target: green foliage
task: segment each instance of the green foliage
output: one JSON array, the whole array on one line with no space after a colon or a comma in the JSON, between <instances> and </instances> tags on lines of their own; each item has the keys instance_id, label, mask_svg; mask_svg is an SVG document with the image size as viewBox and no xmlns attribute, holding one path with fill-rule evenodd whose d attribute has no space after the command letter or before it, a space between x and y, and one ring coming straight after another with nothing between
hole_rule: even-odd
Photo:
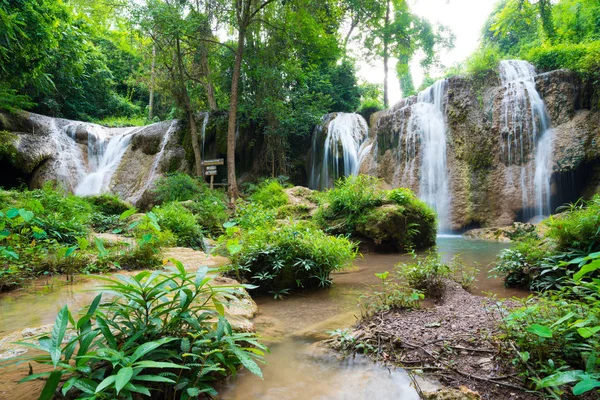
<instances>
[{"instance_id":1,"label":"green foliage","mask_svg":"<svg viewBox=\"0 0 600 400\"><path fill-rule=\"evenodd\" d=\"M10 132L6 131L0 131L0 161L5 161L9 163L14 165L16 163L18 154L15 144L17 137L16 135ZM1 102L0 107L1 109Z\"/></svg>"},{"instance_id":2,"label":"green foliage","mask_svg":"<svg viewBox=\"0 0 600 400\"><path fill-rule=\"evenodd\" d=\"M191 399L201 394L216 395L214 380L234 374L241 365L258 376L263 376L255 360L261 360L265 349L252 333L234 333L224 314L224 308L229 300L238 295L239 286L211 286L207 267L200 267L196 273L188 273L180 262L172 260L175 265L166 272L142 272L132 277L120 275L113 278L102 278L106 283L101 289L115 297L113 301L101 303L102 293L96 297L83 316L76 321L66 306L58 314L51 335L40 338L37 344L21 343L41 351L43 355L34 357L35 361L53 367L51 371L27 376L21 382L42 378L46 380L41 399L51 399L56 390L67 396L76 395L80 398L100 398L125 399L142 394L149 397L155 394L172 398ZM63 344L68 329L76 333Z\"/></svg>"},{"instance_id":3,"label":"green foliage","mask_svg":"<svg viewBox=\"0 0 600 400\"><path fill-rule=\"evenodd\" d=\"M306 223L292 222L279 225L259 225L242 231L236 226L228 226L227 235L220 240L220 246L225 247L232 260L232 267L237 276L257 286L257 290L261 292L281 293L286 289L291 290L303 288L308 289L331 286L330 273L348 266L356 256L356 246L346 238L330 236Z\"/></svg>"},{"instance_id":4,"label":"green foliage","mask_svg":"<svg viewBox=\"0 0 600 400\"><path fill-rule=\"evenodd\" d=\"M197 223L205 230L213 235L220 235L223 231L223 225L229 218L229 213L226 201L226 196L223 192L217 191L211 191L207 190L193 201L182 203L182 205L193 213Z\"/></svg>"},{"instance_id":5,"label":"green foliage","mask_svg":"<svg viewBox=\"0 0 600 400\"><path fill-rule=\"evenodd\" d=\"M275 179L268 179L259 184L257 188L249 198L254 202L259 203L266 208L276 208L284 205L288 203L288 197L284 191L284 187Z\"/></svg>"},{"instance_id":6,"label":"green foliage","mask_svg":"<svg viewBox=\"0 0 600 400\"><path fill-rule=\"evenodd\" d=\"M341 178L336 184L335 188L325 192L319 202L321 203L314 217L316 223L328 232L347 234L359 234L371 239L378 244L388 244L399 250L411 248L424 248L432 246L435 242L436 230L436 217L434 211L423 202L418 199L409 189L401 188L390 191L381 190L379 186L381 182L375 177L364 175Z\"/></svg>"},{"instance_id":7,"label":"green foliage","mask_svg":"<svg viewBox=\"0 0 600 400\"><path fill-rule=\"evenodd\" d=\"M453 269L449 264L442 263L440 254L429 253L426 257L418 257L414 254L415 262L408 264L403 262L397 266L397 272L401 279L405 279L412 288L423 291L427 297L438 299L443 295L444 290L445 280L450 279L453 274Z\"/></svg>"},{"instance_id":8,"label":"green foliage","mask_svg":"<svg viewBox=\"0 0 600 400\"><path fill-rule=\"evenodd\" d=\"M376 285L371 285L360 297L359 303L361 310L361 315L363 319L384 312L395 309L406 310L414 309L419 307L419 303L424 297L421 290L408 287L406 283L399 274L390 276L389 270L382 273L375 274L380 280L380 284Z\"/></svg>"},{"instance_id":9,"label":"green foliage","mask_svg":"<svg viewBox=\"0 0 600 400\"><path fill-rule=\"evenodd\" d=\"M526 232L513 248L504 250L499 254L497 266L492 271L498 276L503 277L507 286L526 287L536 290L559 289L564 285L566 280L574 274L580 266L569 262L572 258L600 251L600 196L596 195L589 202L581 201L564 208L563 213L552 216L543 222L547 228L542 239L532 232Z\"/></svg>"},{"instance_id":10,"label":"green foliage","mask_svg":"<svg viewBox=\"0 0 600 400\"><path fill-rule=\"evenodd\" d=\"M194 214L181 204L174 202L170 202L154 208L153 211L157 216L159 225L163 228L169 229L175 234L177 246L196 248L194 249L202 249L204 236L200 225L198 225Z\"/></svg>"},{"instance_id":11,"label":"green foliage","mask_svg":"<svg viewBox=\"0 0 600 400\"><path fill-rule=\"evenodd\" d=\"M319 208L316 215L316 220L321 226L325 227L330 226L330 221L335 221L335 230L344 233L351 233L354 229L359 219L364 215L366 211L375 207L382 205L386 195L378 187L380 182L377 178L367 175L352 176L344 178L340 178L336 183L335 188L327 191L324 197L324 203Z\"/></svg>"},{"instance_id":12,"label":"green foliage","mask_svg":"<svg viewBox=\"0 0 600 400\"><path fill-rule=\"evenodd\" d=\"M120 199L118 195L105 193L100 195L85 197L88 202L91 203L96 211L106 215L113 215L120 216L124 212L134 207L132 205Z\"/></svg>"},{"instance_id":13,"label":"green foliage","mask_svg":"<svg viewBox=\"0 0 600 400\"><path fill-rule=\"evenodd\" d=\"M573 264L583 266L576 275L576 279L567 281L564 290L546 293L539 298L529 298L520 308L512 310L504 319L503 329L504 339L513 343L518 350L518 357L513 361L522 368L523 375L533 381L538 388L548 388L556 397L564 393L563 386L568 385L573 386L572 391L575 396L591 391L597 392L600 385L600 369L596 360L600 350L600 311L598 307L600 296L600 280L594 277L594 273L600 266L600 252L569 261ZM536 376L530 375L531 371L537 371Z\"/></svg>"},{"instance_id":14,"label":"green foliage","mask_svg":"<svg viewBox=\"0 0 600 400\"><path fill-rule=\"evenodd\" d=\"M204 185L189 175L182 173L175 173L162 177L157 182L154 191L159 201L165 203L176 201L186 201L195 199L205 191Z\"/></svg>"}]
</instances>

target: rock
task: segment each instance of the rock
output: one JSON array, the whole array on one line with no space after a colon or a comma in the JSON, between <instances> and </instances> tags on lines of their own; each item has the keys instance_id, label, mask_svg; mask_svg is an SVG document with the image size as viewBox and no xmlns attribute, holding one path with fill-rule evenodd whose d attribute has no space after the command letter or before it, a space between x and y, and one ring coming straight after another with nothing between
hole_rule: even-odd
<instances>
[{"instance_id":1,"label":"rock","mask_svg":"<svg viewBox=\"0 0 600 400\"><path fill-rule=\"evenodd\" d=\"M424 400L481 400L479 393L473 391L464 386L460 386L459 389L449 389L447 388L441 389L435 392L423 392Z\"/></svg>"},{"instance_id":2,"label":"rock","mask_svg":"<svg viewBox=\"0 0 600 400\"><path fill-rule=\"evenodd\" d=\"M386 248L391 248L401 251L406 250L409 246L418 249L427 248L435 244L435 236L436 228L433 221L424 220L417 212L395 204L386 204L369 211L356 225L356 233L361 236L371 240L378 246ZM414 237L409 237L408 232L414 222L419 228L419 235Z\"/></svg>"}]
</instances>

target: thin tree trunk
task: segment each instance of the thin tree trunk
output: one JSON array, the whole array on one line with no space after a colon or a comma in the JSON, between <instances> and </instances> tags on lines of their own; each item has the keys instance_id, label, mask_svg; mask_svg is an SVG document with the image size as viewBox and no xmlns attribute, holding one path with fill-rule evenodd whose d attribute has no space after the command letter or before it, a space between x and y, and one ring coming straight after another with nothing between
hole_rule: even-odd
<instances>
[{"instance_id":1,"label":"thin tree trunk","mask_svg":"<svg viewBox=\"0 0 600 400\"><path fill-rule=\"evenodd\" d=\"M383 43L384 75L384 107L387 109L389 106L388 79L389 69L388 65L389 61L389 29L390 7L390 0L387 1L386 10L385 23L384 28Z\"/></svg>"},{"instance_id":2,"label":"thin tree trunk","mask_svg":"<svg viewBox=\"0 0 600 400\"><path fill-rule=\"evenodd\" d=\"M218 107L215 97L215 90L210 78L210 68L208 60L208 55L207 51L203 51L201 55L201 64L202 72L204 75L204 81L205 81L204 85L206 89L209 106L210 111L217 111Z\"/></svg>"},{"instance_id":3,"label":"thin tree trunk","mask_svg":"<svg viewBox=\"0 0 600 400\"><path fill-rule=\"evenodd\" d=\"M185 83L182 58L179 38L176 42L177 46L177 59L179 74L179 82L182 99L183 100L190 127L191 140L195 161L195 172L197 177L202 177L202 161L201 152L199 144L196 124L194 114L188 92Z\"/></svg>"},{"instance_id":4,"label":"thin tree trunk","mask_svg":"<svg viewBox=\"0 0 600 400\"><path fill-rule=\"evenodd\" d=\"M154 95L155 76L156 56L156 45L153 45L152 52L151 75L150 82L149 95L148 118L151 121L153 117Z\"/></svg>"},{"instance_id":5,"label":"thin tree trunk","mask_svg":"<svg viewBox=\"0 0 600 400\"><path fill-rule=\"evenodd\" d=\"M238 191L236 178L235 163L236 133L237 112L238 100L238 86L241 73L241 66L243 55L246 30L246 26L240 26L238 36L238 45L235 56L235 61L232 79L229 113L227 144L227 158L228 180L228 190L231 204L233 204L238 196Z\"/></svg>"}]
</instances>

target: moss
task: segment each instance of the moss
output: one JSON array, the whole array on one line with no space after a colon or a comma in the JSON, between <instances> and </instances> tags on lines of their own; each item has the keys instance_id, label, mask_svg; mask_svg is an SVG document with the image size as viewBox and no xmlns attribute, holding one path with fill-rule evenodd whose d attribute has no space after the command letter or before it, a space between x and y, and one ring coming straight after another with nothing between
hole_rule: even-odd
<instances>
[{"instance_id":1,"label":"moss","mask_svg":"<svg viewBox=\"0 0 600 400\"><path fill-rule=\"evenodd\" d=\"M276 218L281 219L292 218L296 220L304 220L310 218L310 213L311 207L307 205L303 204L289 204L279 207L277 210Z\"/></svg>"},{"instance_id":2,"label":"moss","mask_svg":"<svg viewBox=\"0 0 600 400\"><path fill-rule=\"evenodd\" d=\"M3 160L12 164L16 164L18 157L18 151L14 143L17 141L17 135L7 131L0 131L0 160Z\"/></svg>"},{"instance_id":3,"label":"moss","mask_svg":"<svg viewBox=\"0 0 600 400\"><path fill-rule=\"evenodd\" d=\"M120 199L117 195L111 194L102 194L102 195L86 197L85 199L94 206L97 211L107 215L119 215L133 207L132 205Z\"/></svg>"}]
</instances>

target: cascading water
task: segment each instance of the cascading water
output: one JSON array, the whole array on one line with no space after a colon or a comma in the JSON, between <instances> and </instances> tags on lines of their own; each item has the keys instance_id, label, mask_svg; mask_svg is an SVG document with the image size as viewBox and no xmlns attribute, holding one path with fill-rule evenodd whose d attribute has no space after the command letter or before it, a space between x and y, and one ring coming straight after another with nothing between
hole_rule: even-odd
<instances>
[{"instance_id":1,"label":"cascading water","mask_svg":"<svg viewBox=\"0 0 600 400\"><path fill-rule=\"evenodd\" d=\"M131 128L108 139L105 131L100 128L89 132L88 135L88 162L90 173L84 177L75 190L75 194L83 196L96 195L108 190L108 186L112 176L119 164L130 142L134 132L140 128Z\"/></svg>"},{"instance_id":2,"label":"cascading water","mask_svg":"<svg viewBox=\"0 0 600 400\"><path fill-rule=\"evenodd\" d=\"M66 185L68 190L73 190L80 181L85 175L85 167L82 152L75 140L75 130L73 125L68 125L60 129L56 125L53 119L51 123L50 134L51 140L53 141L57 152L52 170L56 171L56 180ZM30 117L35 119L35 116Z\"/></svg>"},{"instance_id":3,"label":"cascading water","mask_svg":"<svg viewBox=\"0 0 600 400\"><path fill-rule=\"evenodd\" d=\"M553 136L546 107L535 86L535 79L536 73L534 68L529 62L518 60L508 60L500 62L500 75L505 92L502 100L501 111L502 156L507 166L512 167L508 181L508 185L514 185L516 180L512 175L514 169L519 174L518 183L522 199L524 214L524 219L551 214L550 198L551 194L550 184L551 174L552 142ZM530 193L533 189L533 205L530 199Z\"/></svg>"},{"instance_id":4,"label":"cascading water","mask_svg":"<svg viewBox=\"0 0 600 400\"><path fill-rule=\"evenodd\" d=\"M406 147L406 170L413 171L417 144L420 142L419 152L421 157L419 187L419 197L435 209L438 215L438 225L439 232L447 232L451 230L450 215L450 203L449 180L446 163L446 131L444 98L446 89L446 80L439 80L430 87L417 94L417 101L411 108L411 115L407 125L404 143Z\"/></svg>"},{"instance_id":5,"label":"cascading water","mask_svg":"<svg viewBox=\"0 0 600 400\"><path fill-rule=\"evenodd\" d=\"M311 172L309 180L309 188L318 189L330 188L339 177L357 174L361 160L370 149L363 145L368 135L368 125L364 118L358 114L352 113L337 113L332 120L330 115L325 116L321 124L315 128L312 141L312 153ZM325 128L327 132L323 145L320 144Z\"/></svg>"}]
</instances>

